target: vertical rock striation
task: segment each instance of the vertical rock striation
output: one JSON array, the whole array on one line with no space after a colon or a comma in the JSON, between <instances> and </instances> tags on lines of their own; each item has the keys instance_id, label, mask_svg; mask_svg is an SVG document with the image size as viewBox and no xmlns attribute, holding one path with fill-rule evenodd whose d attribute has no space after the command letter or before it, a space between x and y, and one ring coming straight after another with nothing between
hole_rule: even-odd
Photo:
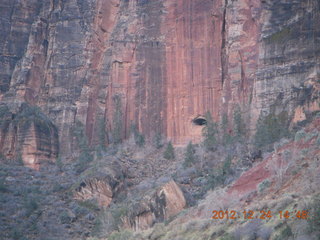
<instances>
[{"instance_id":1,"label":"vertical rock striation","mask_svg":"<svg viewBox=\"0 0 320 240\"><path fill-rule=\"evenodd\" d=\"M227 0L179 0L175 1L115 0L108 1L98 0L45 0L40 2L31 0L26 3L18 1L5 1L0 4L1 19L0 56L0 100L16 111L23 102L40 107L53 122L59 131L60 149L62 154L70 154L75 146L71 131L76 119L83 123L90 145L105 144L113 141L113 129L118 128L121 139L129 136L131 124L135 124L140 132L149 137L160 133L171 139L176 144L184 144L191 140L200 142L202 126L194 124L192 120L210 111L217 122L224 113L232 117L235 106L239 105L252 131L260 113L287 111L291 116L317 110L319 69L319 2L315 0L301 1L291 1ZM115 118L115 112L119 113L120 119Z\"/></svg>"},{"instance_id":2,"label":"vertical rock striation","mask_svg":"<svg viewBox=\"0 0 320 240\"><path fill-rule=\"evenodd\" d=\"M53 162L58 156L59 151L58 130L46 116L37 109L26 104L22 104L19 111L16 113L12 113L7 106L0 105L0 151L5 158L11 159L15 158L21 160L27 166L39 170L41 162Z\"/></svg>"},{"instance_id":3,"label":"vertical rock striation","mask_svg":"<svg viewBox=\"0 0 320 240\"><path fill-rule=\"evenodd\" d=\"M290 114L302 108L308 112L319 110L319 105L314 103L319 102L319 53L320 47L319 43L320 25L320 8L319 1L291 1L290 3L283 1L266 1L263 5L263 10L261 16L261 20L260 51L258 63L259 67L256 73L256 79L254 85L253 101L251 107L252 119L257 119L259 111L268 112L272 109L276 113L287 110Z\"/></svg>"}]
</instances>

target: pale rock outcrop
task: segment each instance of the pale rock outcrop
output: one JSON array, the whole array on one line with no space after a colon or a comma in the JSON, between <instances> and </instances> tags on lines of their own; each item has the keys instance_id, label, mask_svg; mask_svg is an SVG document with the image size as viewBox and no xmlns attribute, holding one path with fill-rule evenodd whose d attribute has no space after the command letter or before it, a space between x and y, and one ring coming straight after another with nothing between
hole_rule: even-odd
<instances>
[{"instance_id":1,"label":"pale rock outcrop","mask_svg":"<svg viewBox=\"0 0 320 240\"><path fill-rule=\"evenodd\" d=\"M125 173L120 164L113 162L103 167L101 166L92 168L83 173L83 179L74 190L74 198L78 200L83 201L92 200L97 202L100 207L108 207L113 199L119 191L123 189Z\"/></svg>"},{"instance_id":2,"label":"pale rock outcrop","mask_svg":"<svg viewBox=\"0 0 320 240\"><path fill-rule=\"evenodd\" d=\"M124 218L124 226L131 229L136 230L142 230L146 229L150 227L156 222L161 222L170 218L176 215L186 207L186 201L182 191L178 185L172 180L157 189L155 193L144 196L142 200L129 210L129 215Z\"/></svg>"}]
</instances>

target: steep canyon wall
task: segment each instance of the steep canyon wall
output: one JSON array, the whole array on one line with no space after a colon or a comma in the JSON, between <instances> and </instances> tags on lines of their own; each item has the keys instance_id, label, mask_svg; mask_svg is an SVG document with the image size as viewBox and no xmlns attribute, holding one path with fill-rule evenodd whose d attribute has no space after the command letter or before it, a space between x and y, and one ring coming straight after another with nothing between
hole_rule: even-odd
<instances>
[{"instance_id":1,"label":"steep canyon wall","mask_svg":"<svg viewBox=\"0 0 320 240\"><path fill-rule=\"evenodd\" d=\"M0 4L1 22L0 49L0 102L7 105L14 114L23 102L40 107L58 129L61 154L70 154L76 146L71 130L77 120L82 122L89 141L92 145L101 143L101 139L105 139L105 145L112 140L112 131L117 123L121 125L121 138L128 137L131 125L136 123L137 129L149 138L160 133L177 144L186 144L189 140L200 141L202 126L193 125L192 120L210 111L217 122L225 113L232 119L234 107L240 106L247 124L253 131L260 112L287 111L291 117L299 118L307 112L319 109L318 100L313 91L319 87L320 11L319 1L313 0L298 1L242 0L156 0L152 1L142 0L37 0L20 1L2 0ZM304 95L305 89L313 89L308 101L299 102L299 96ZM114 119L117 111L121 113L119 119Z\"/></svg>"}]
</instances>

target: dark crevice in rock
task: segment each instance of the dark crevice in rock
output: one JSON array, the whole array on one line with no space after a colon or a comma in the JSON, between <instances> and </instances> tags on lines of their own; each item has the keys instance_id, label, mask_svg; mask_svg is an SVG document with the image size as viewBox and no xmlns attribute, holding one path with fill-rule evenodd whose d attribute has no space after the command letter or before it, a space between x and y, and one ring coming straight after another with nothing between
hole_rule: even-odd
<instances>
[{"instance_id":1,"label":"dark crevice in rock","mask_svg":"<svg viewBox=\"0 0 320 240\"><path fill-rule=\"evenodd\" d=\"M223 18L221 34L222 39L221 42L221 70L222 68L221 74L221 78L222 86L223 86L227 73L228 69L227 62L227 58L226 39L226 15L228 3L228 0L225 0L225 2L223 12Z\"/></svg>"},{"instance_id":2,"label":"dark crevice in rock","mask_svg":"<svg viewBox=\"0 0 320 240\"><path fill-rule=\"evenodd\" d=\"M200 126L206 125L207 124L207 120L203 117L196 117L196 118L192 120L193 124Z\"/></svg>"}]
</instances>

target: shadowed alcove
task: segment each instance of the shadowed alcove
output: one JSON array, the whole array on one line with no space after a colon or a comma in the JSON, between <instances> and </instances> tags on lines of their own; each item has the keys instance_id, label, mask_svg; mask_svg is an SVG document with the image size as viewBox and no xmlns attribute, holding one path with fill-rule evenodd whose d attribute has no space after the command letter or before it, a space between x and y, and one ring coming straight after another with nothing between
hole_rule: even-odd
<instances>
[{"instance_id":1,"label":"shadowed alcove","mask_svg":"<svg viewBox=\"0 0 320 240\"><path fill-rule=\"evenodd\" d=\"M206 125L207 121L205 118L206 117L200 116L197 117L192 120L193 124L198 125L196 126L201 126Z\"/></svg>"}]
</instances>

